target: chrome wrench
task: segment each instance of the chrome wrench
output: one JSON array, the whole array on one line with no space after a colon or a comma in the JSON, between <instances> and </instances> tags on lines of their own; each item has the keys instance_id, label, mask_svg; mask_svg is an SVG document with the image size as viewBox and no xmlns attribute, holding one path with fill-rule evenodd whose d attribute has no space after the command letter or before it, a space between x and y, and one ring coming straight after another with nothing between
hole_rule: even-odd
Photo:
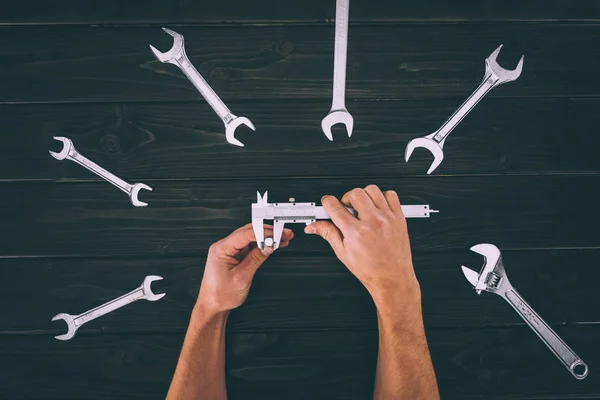
<instances>
[{"instance_id":1,"label":"chrome wrench","mask_svg":"<svg viewBox=\"0 0 600 400\"><path fill-rule=\"evenodd\" d=\"M151 45L149 47L159 61L163 63L170 63L179 67L185 75L196 88L223 122L226 130L226 140L231 144L242 147L245 145L234 137L235 131L238 126L244 125L255 131L255 127L248 118L235 116L210 86L190 61L185 51L183 35L166 28L161 28L167 33L175 39L172 48L166 53L161 52Z\"/></svg>"},{"instance_id":2,"label":"chrome wrench","mask_svg":"<svg viewBox=\"0 0 600 400\"><path fill-rule=\"evenodd\" d=\"M507 277L499 249L495 245L483 243L471 247L472 251L484 256L485 261L480 274L462 265L462 270L466 278L474 287L479 295L484 291L496 294L505 299L570 372L577 379L584 379L588 374L588 367L527 303L510 283Z\"/></svg>"},{"instance_id":3,"label":"chrome wrench","mask_svg":"<svg viewBox=\"0 0 600 400\"><path fill-rule=\"evenodd\" d=\"M63 142L63 147L62 151L58 153L51 151L48 152L56 159L61 160L67 159L75 162L93 172L97 175L106 180L129 195L131 203L136 207L143 207L147 206L147 203L138 200L138 194L141 189L152 191L152 188L145 184L141 183L129 184L82 155L76 150L71 140L65 137L53 137L54 139Z\"/></svg>"},{"instance_id":4,"label":"chrome wrench","mask_svg":"<svg viewBox=\"0 0 600 400\"><path fill-rule=\"evenodd\" d=\"M352 134L354 121L352 116L347 110L345 104L346 69L347 59L348 22L349 14L349 0L336 0L335 38L333 86L332 106L328 114L321 122L322 129L327 138L333 142L331 127L336 124L341 123L345 125L349 138Z\"/></svg>"},{"instance_id":5,"label":"chrome wrench","mask_svg":"<svg viewBox=\"0 0 600 400\"><path fill-rule=\"evenodd\" d=\"M144 299L150 301L156 301L165 296L165 293L159 294L154 294L151 289L151 283L158 280L163 280L162 276L150 275L145 278L141 286L126 294L84 313L74 316L69 314L63 313L58 314L52 318L52 322L61 319L67 323L68 331L66 334L55 336L56 339L66 341L74 337L78 329L84 324L122 307L138 300Z\"/></svg>"},{"instance_id":6,"label":"chrome wrench","mask_svg":"<svg viewBox=\"0 0 600 400\"><path fill-rule=\"evenodd\" d=\"M430 174L440 165L444 158L443 151L443 146L447 138L453 130L478 103L485 95L495 87L515 80L521 75L524 57L523 55L514 70L507 70L499 66L496 60L502 46L501 44L497 49L493 51L485 61L485 75L480 85L437 131L423 137L413 139L408 144L405 150L405 162L408 162L415 148L422 147L427 149L433 154L434 159L427 173Z\"/></svg>"}]
</instances>

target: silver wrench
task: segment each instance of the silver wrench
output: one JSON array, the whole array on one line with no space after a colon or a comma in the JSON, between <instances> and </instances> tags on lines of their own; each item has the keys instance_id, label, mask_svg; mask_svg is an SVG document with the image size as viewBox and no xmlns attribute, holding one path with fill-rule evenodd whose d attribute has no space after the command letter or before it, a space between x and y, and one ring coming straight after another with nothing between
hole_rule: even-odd
<instances>
[{"instance_id":1,"label":"silver wrench","mask_svg":"<svg viewBox=\"0 0 600 400\"><path fill-rule=\"evenodd\" d=\"M172 48L166 53L161 52L151 45L149 47L159 61L163 63L170 63L180 68L181 70L209 104L223 122L226 130L226 140L231 144L242 147L245 145L235 138L234 135L236 128L241 125L245 125L251 129L256 130L254 125L248 118L235 116L210 86L190 61L185 51L183 35L166 28L161 28L175 39Z\"/></svg>"},{"instance_id":2,"label":"silver wrench","mask_svg":"<svg viewBox=\"0 0 600 400\"><path fill-rule=\"evenodd\" d=\"M141 189L152 191L152 188L145 184L141 183L129 184L82 155L76 150L71 140L65 137L52 137L56 140L60 141L64 144L62 151L58 153L52 151L48 151L55 159L60 160L68 159L77 163L83 166L109 182L129 195L131 203L136 207L143 207L147 206L147 203L138 200L138 194Z\"/></svg>"},{"instance_id":3,"label":"silver wrench","mask_svg":"<svg viewBox=\"0 0 600 400\"><path fill-rule=\"evenodd\" d=\"M337 0L336 3L334 63L333 88L332 106L327 116L323 118L321 124L323 132L330 141L333 141L331 127L337 123L341 123L345 125L349 138L352 134L354 121L352 116L347 110L345 104L346 69L347 59L348 22L349 14L349 0Z\"/></svg>"},{"instance_id":4,"label":"silver wrench","mask_svg":"<svg viewBox=\"0 0 600 400\"><path fill-rule=\"evenodd\" d=\"M472 251L481 255L486 259L480 274L462 265L462 270L466 278L474 287L479 295L483 291L496 294L505 299L570 372L577 379L584 379L588 374L588 367L525 301L511 284L508 279L505 271L500 251L497 247L491 244L482 243L471 247Z\"/></svg>"},{"instance_id":5,"label":"silver wrench","mask_svg":"<svg viewBox=\"0 0 600 400\"><path fill-rule=\"evenodd\" d=\"M158 280L163 280L162 276L150 275L145 278L141 286L126 294L84 313L74 316L69 314L63 313L58 314L52 318L52 322L61 319L67 323L68 331L66 334L55 336L56 339L65 341L74 337L78 329L86 323L122 307L138 300L144 299L150 301L156 301L165 296L165 293L159 294L154 294L151 289L151 283Z\"/></svg>"},{"instance_id":6,"label":"silver wrench","mask_svg":"<svg viewBox=\"0 0 600 400\"><path fill-rule=\"evenodd\" d=\"M516 80L521 75L524 57L522 56L517 66L514 70L507 70L499 66L496 60L502 46L501 44L497 49L493 51L485 61L485 75L480 85L437 131L423 137L413 139L408 144L405 151L405 162L408 162L415 148L420 147L428 149L433 155L434 159L427 173L430 174L440 165L443 160L443 146L446 139L452 131L491 89L502 84Z\"/></svg>"}]
</instances>

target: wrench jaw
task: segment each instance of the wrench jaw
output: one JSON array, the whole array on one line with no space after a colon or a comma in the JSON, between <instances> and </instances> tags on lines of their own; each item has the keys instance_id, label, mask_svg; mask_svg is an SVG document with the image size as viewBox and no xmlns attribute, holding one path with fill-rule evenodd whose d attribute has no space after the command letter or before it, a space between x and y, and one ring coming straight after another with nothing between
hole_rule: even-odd
<instances>
[{"instance_id":1,"label":"wrench jaw","mask_svg":"<svg viewBox=\"0 0 600 400\"><path fill-rule=\"evenodd\" d=\"M226 130L226 138L227 142L233 145L244 147L244 145L242 142L235 138L235 131L239 125L243 125L249 128L254 131L257 131L254 125L248 118L244 117L240 117L234 116L234 118L228 122L224 122Z\"/></svg>"},{"instance_id":2,"label":"wrench jaw","mask_svg":"<svg viewBox=\"0 0 600 400\"><path fill-rule=\"evenodd\" d=\"M354 120L351 114L347 110L343 109L344 110L331 110L328 115L324 117L321 123L321 126L324 133L329 140L333 142L333 136L331 131L331 127L336 124L340 123L345 125L347 131L348 137L351 137L353 130Z\"/></svg>"},{"instance_id":3,"label":"wrench jaw","mask_svg":"<svg viewBox=\"0 0 600 400\"><path fill-rule=\"evenodd\" d=\"M158 294L154 294L151 289L152 282L161 280L164 278L156 275L150 275L145 278L142 286L143 290L144 298L149 301L155 301L159 300L164 297L167 293Z\"/></svg>"},{"instance_id":4,"label":"wrench jaw","mask_svg":"<svg viewBox=\"0 0 600 400\"><path fill-rule=\"evenodd\" d=\"M59 160L64 160L71 152L74 148L73 144L71 140L65 137L60 137L56 136L52 138L59 141L63 142L63 149L58 153L51 151L49 151L50 155L56 159Z\"/></svg>"},{"instance_id":5,"label":"wrench jaw","mask_svg":"<svg viewBox=\"0 0 600 400\"><path fill-rule=\"evenodd\" d=\"M517 80L521 74L524 60L524 56L521 57L515 69L513 70L508 70L501 67L497 62L497 57L503 45L501 44L498 48L491 53L485 61L485 68L486 68L484 80L489 78L492 75L498 78L498 80L495 84L495 86Z\"/></svg>"},{"instance_id":6,"label":"wrench jaw","mask_svg":"<svg viewBox=\"0 0 600 400\"><path fill-rule=\"evenodd\" d=\"M483 243L473 246L470 250L484 257L484 263L478 276L477 280L474 285L477 294L481 294L482 290L492 293L503 296L511 286L510 282L507 277L500 252L498 248L491 244ZM463 271L468 280L473 284L469 277L477 273L462 265Z\"/></svg>"},{"instance_id":7,"label":"wrench jaw","mask_svg":"<svg viewBox=\"0 0 600 400\"><path fill-rule=\"evenodd\" d=\"M138 195L140 190L144 189L147 190L152 191L151 187L145 184L141 183L137 183L133 185L132 186L132 187L130 195L130 200L132 204L136 207L145 207L149 204L138 200Z\"/></svg>"},{"instance_id":8,"label":"wrench jaw","mask_svg":"<svg viewBox=\"0 0 600 400\"><path fill-rule=\"evenodd\" d=\"M432 139L435 134L435 133L429 135L411 140L407 145L405 152L405 162L408 162L411 156L416 148L425 148L430 151L434 158L426 174L430 174L440 165L444 158L443 149L443 145L446 138L444 138L441 142L437 142Z\"/></svg>"},{"instance_id":9,"label":"wrench jaw","mask_svg":"<svg viewBox=\"0 0 600 400\"><path fill-rule=\"evenodd\" d=\"M177 58L185 54L184 39L183 35L169 29L163 27L162 30L174 38L173 46L170 50L164 53L157 50L154 46L150 45L150 49L158 60L163 63L169 63L177 65L176 58Z\"/></svg>"},{"instance_id":10,"label":"wrench jaw","mask_svg":"<svg viewBox=\"0 0 600 400\"><path fill-rule=\"evenodd\" d=\"M77 329L75 325L73 316L65 313L60 313L53 317L52 321L60 320L64 320L67 325L68 330L66 334L60 335L55 336L56 339L63 341L69 340L75 336Z\"/></svg>"}]
</instances>

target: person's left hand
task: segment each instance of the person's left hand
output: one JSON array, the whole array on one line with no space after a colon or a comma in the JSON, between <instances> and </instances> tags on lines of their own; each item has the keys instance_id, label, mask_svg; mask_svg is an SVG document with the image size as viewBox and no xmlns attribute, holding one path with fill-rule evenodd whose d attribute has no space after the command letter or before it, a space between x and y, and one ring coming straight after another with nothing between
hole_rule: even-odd
<instances>
[{"instance_id":1,"label":"person's left hand","mask_svg":"<svg viewBox=\"0 0 600 400\"><path fill-rule=\"evenodd\" d=\"M265 247L264 251L256 247L256 238L251 224L247 224L212 245L209 249L206 264L197 302L204 308L214 312L227 312L240 306L247 298L252 281L256 271L273 252L273 247ZM289 242L293 237L293 231L284 228L280 246L282 248L288 246ZM264 225L265 237L273 237L273 225Z\"/></svg>"}]
</instances>

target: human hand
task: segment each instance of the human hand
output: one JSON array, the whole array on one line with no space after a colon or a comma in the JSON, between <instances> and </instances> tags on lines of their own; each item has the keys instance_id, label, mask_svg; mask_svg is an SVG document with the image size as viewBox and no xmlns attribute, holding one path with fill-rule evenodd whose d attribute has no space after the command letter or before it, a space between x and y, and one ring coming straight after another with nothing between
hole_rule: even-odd
<instances>
[{"instance_id":1,"label":"human hand","mask_svg":"<svg viewBox=\"0 0 600 400\"><path fill-rule=\"evenodd\" d=\"M398 196L394 191L382 192L376 185L370 185L363 189L357 188L347 192L339 202L334 196L324 196L321 203L333 221L319 221L306 226L305 233L315 233L329 242L336 255L367 289L378 306L392 296L397 299L401 293L402 301L420 300L420 288L414 272L406 222ZM344 207L353 207L358 213L357 218Z\"/></svg>"},{"instance_id":2,"label":"human hand","mask_svg":"<svg viewBox=\"0 0 600 400\"><path fill-rule=\"evenodd\" d=\"M252 281L256 271L273 252L273 248L267 246L263 251L256 246L256 238L251 224L247 224L212 245L209 249L206 264L197 302L205 309L215 312L227 312L240 306L247 298ZM280 246L282 248L288 246L293 237L293 232L289 229L284 229ZM273 236L273 226L264 224L265 236Z\"/></svg>"}]
</instances>

